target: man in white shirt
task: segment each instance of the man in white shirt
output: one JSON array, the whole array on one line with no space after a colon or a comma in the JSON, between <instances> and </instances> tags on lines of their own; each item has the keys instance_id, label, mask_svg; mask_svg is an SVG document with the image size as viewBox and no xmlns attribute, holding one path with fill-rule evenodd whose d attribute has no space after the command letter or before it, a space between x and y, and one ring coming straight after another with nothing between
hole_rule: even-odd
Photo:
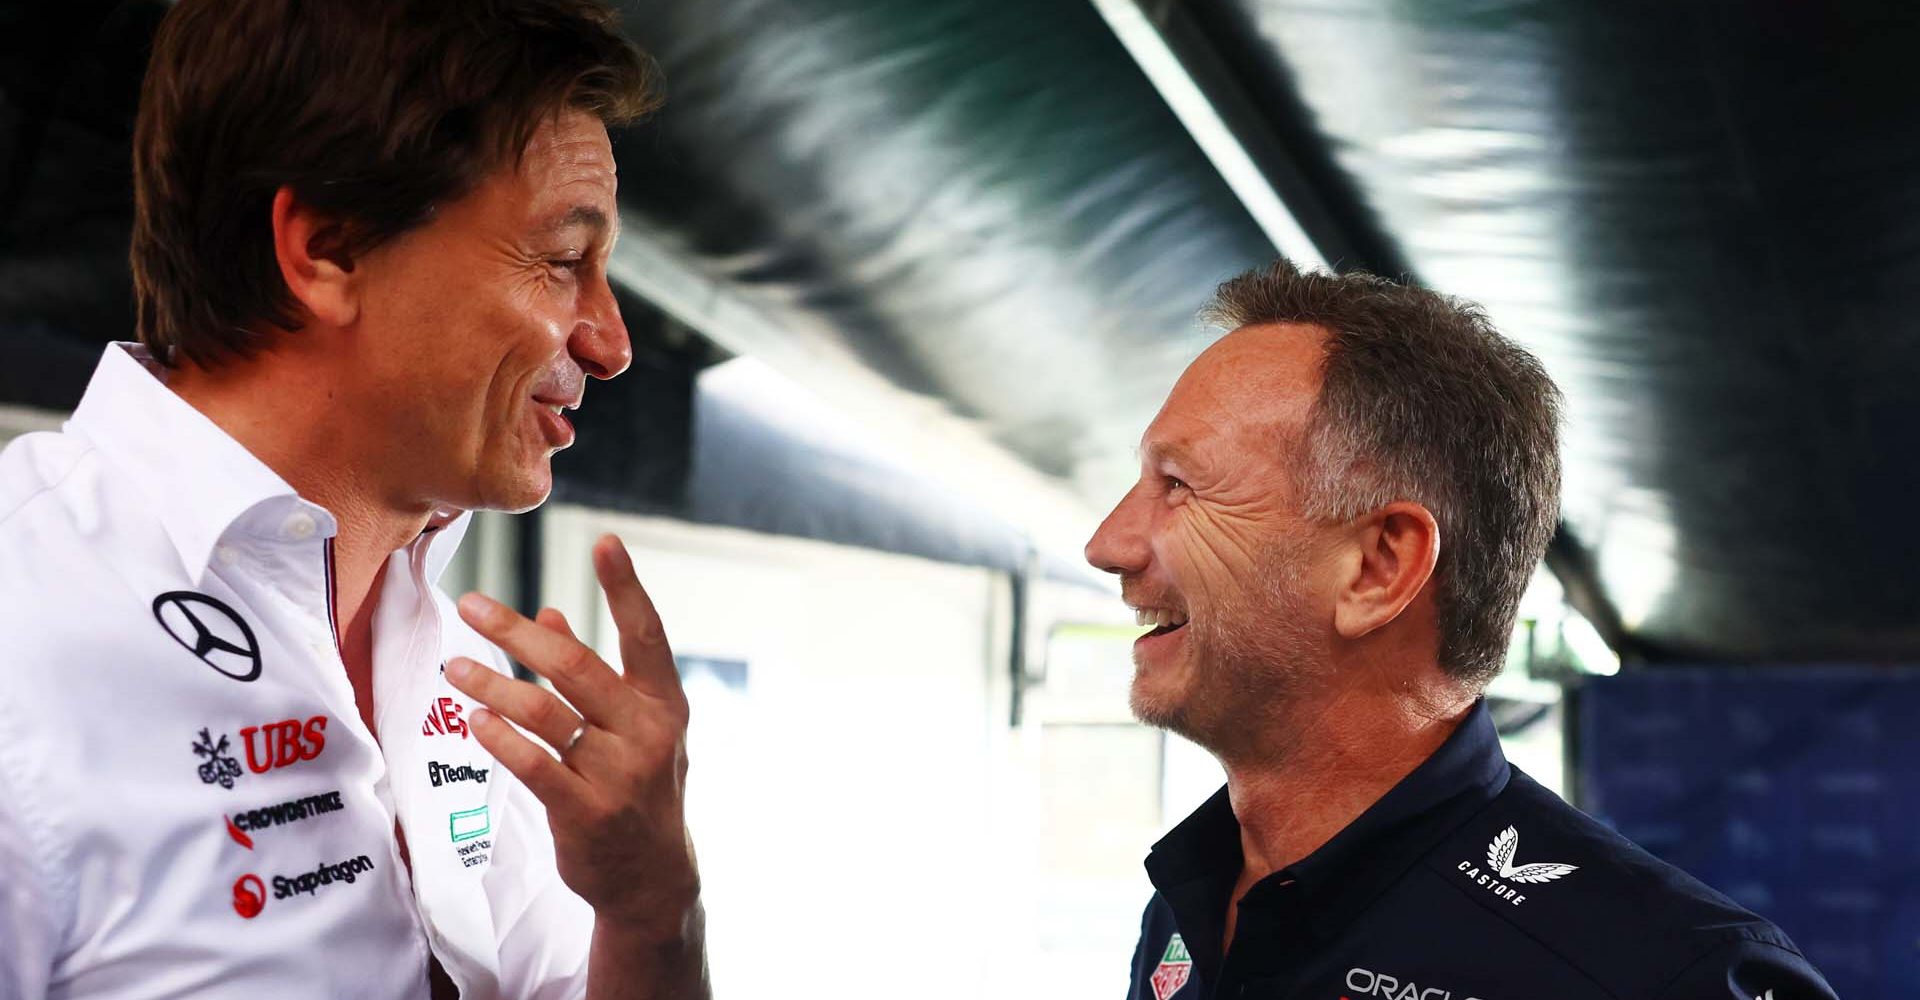
<instances>
[{"instance_id":1,"label":"man in white shirt","mask_svg":"<svg viewBox=\"0 0 1920 1000\"><path fill-rule=\"evenodd\" d=\"M621 635L621 671L601 661L551 609L531 621L477 594L454 604L435 587L473 509L527 510L549 493L551 454L569 444L586 377L613 378L632 354L604 269L617 227L615 168L606 128L639 117L655 102L652 68L593 0L181 0L156 37L136 132L134 265L141 343L111 345L64 431L23 437L0 458L0 997L616 997L706 996L702 914L683 806L686 706L658 620L618 541L602 538L593 557ZM566 701L507 674L502 649L550 680Z\"/></svg>"}]
</instances>

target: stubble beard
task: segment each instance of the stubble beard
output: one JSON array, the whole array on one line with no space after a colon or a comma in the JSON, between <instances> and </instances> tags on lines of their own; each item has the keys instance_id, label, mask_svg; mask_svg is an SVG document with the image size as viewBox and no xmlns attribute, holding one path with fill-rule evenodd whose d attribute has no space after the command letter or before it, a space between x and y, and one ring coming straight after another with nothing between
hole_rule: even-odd
<instances>
[{"instance_id":1,"label":"stubble beard","mask_svg":"<svg viewBox=\"0 0 1920 1000\"><path fill-rule=\"evenodd\" d=\"M1162 694L1143 692L1138 683L1130 691L1130 707L1141 722L1175 733L1204 748L1225 763L1273 756L1281 744L1271 738L1276 727L1284 730L1289 709L1320 676L1328 655L1324 628L1314 624L1303 588L1304 543L1289 539L1263 554L1251 585L1195 617L1187 641L1192 678L1186 690Z\"/></svg>"}]
</instances>

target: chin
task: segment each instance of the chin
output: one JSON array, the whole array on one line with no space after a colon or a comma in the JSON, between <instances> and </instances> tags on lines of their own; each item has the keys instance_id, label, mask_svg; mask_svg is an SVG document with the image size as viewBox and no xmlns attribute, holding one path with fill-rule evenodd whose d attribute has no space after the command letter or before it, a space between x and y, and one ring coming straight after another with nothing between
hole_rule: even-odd
<instances>
[{"instance_id":1,"label":"chin","mask_svg":"<svg viewBox=\"0 0 1920 1000\"><path fill-rule=\"evenodd\" d=\"M538 507L546 501L553 489L553 477L546 461L542 460L537 469L527 468L499 470L483 480L481 508L512 513L523 513Z\"/></svg>"},{"instance_id":2,"label":"chin","mask_svg":"<svg viewBox=\"0 0 1920 1000\"><path fill-rule=\"evenodd\" d=\"M1135 717L1143 724L1157 728L1180 732L1185 721L1185 706L1178 692L1155 691L1148 680L1137 673L1129 692L1129 707Z\"/></svg>"}]
</instances>

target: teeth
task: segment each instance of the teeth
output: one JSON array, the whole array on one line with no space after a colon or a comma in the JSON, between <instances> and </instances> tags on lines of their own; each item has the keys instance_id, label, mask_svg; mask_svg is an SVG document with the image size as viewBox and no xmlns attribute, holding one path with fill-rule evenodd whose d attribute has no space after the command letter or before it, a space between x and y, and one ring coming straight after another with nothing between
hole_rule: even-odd
<instances>
[{"instance_id":1,"label":"teeth","mask_svg":"<svg viewBox=\"0 0 1920 1000\"><path fill-rule=\"evenodd\" d=\"M1137 608L1135 612L1137 626L1144 627L1167 628L1186 624L1188 620L1186 616L1173 610L1163 609Z\"/></svg>"},{"instance_id":2,"label":"teeth","mask_svg":"<svg viewBox=\"0 0 1920 1000\"><path fill-rule=\"evenodd\" d=\"M563 406L558 404L545 404L547 408L557 416L562 414L563 410Z\"/></svg>"}]
</instances>

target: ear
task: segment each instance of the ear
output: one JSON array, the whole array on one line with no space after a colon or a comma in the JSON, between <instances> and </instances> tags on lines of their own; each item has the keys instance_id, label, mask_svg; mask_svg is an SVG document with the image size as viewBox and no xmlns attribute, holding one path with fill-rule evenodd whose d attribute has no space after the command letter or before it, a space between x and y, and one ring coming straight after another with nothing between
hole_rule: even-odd
<instances>
[{"instance_id":1,"label":"ear","mask_svg":"<svg viewBox=\"0 0 1920 1000\"><path fill-rule=\"evenodd\" d=\"M1440 542L1436 519L1424 506L1408 501L1397 501L1357 519L1350 527L1349 543L1353 547L1344 563L1352 570L1336 595L1335 628L1340 637L1351 640L1364 636L1394 621L1425 587L1437 564Z\"/></svg>"},{"instance_id":2,"label":"ear","mask_svg":"<svg viewBox=\"0 0 1920 1000\"><path fill-rule=\"evenodd\" d=\"M275 194L271 212L275 254L283 278L292 295L309 317L324 325L336 327L350 325L358 316L358 283L353 264L344 249L345 230L339 221L298 200L290 186L281 186Z\"/></svg>"}]
</instances>

